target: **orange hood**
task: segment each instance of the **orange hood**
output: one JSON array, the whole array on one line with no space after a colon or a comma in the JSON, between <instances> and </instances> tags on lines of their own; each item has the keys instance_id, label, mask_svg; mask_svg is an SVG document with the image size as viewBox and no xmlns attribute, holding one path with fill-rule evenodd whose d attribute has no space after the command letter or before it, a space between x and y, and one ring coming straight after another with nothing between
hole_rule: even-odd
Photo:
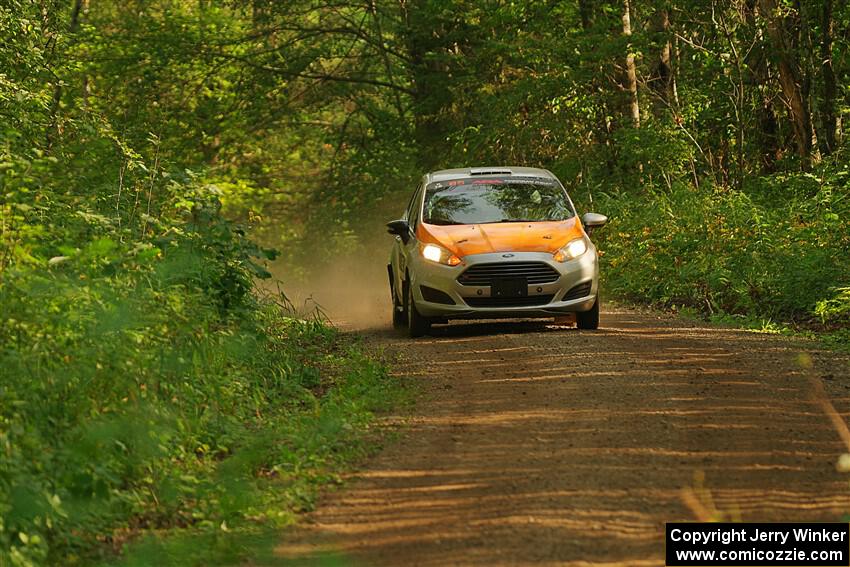
<instances>
[{"instance_id":1,"label":"orange hood","mask_svg":"<svg viewBox=\"0 0 850 567\"><path fill-rule=\"evenodd\" d=\"M543 252L554 253L573 239L581 237L583 233L580 223L576 217L565 221L508 223L495 223L464 225L451 225L443 226L420 223L416 230L418 241L439 244L454 254L462 258L469 255L500 252Z\"/></svg>"}]
</instances>

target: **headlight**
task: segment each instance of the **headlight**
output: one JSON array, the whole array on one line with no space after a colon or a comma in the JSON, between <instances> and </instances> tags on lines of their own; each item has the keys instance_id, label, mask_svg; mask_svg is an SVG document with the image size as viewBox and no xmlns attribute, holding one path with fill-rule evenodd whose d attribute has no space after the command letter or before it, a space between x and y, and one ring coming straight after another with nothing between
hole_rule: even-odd
<instances>
[{"instance_id":1,"label":"headlight","mask_svg":"<svg viewBox=\"0 0 850 567\"><path fill-rule=\"evenodd\" d=\"M458 266L461 262L460 258L442 247L434 244L425 244L420 246L420 252L425 259L433 262L451 266Z\"/></svg>"},{"instance_id":2,"label":"headlight","mask_svg":"<svg viewBox=\"0 0 850 567\"><path fill-rule=\"evenodd\" d=\"M572 240L554 254L554 259L559 262L563 262L576 259L582 255L587 251L587 244L583 237Z\"/></svg>"}]
</instances>

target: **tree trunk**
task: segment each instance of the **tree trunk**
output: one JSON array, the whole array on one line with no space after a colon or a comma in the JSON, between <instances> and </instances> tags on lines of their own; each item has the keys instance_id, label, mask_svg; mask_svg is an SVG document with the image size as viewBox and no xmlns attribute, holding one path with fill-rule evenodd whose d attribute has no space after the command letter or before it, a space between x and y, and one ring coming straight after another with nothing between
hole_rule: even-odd
<instances>
[{"instance_id":1,"label":"tree trunk","mask_svg":"<svg viewBox=\"0 0 850 567\"><path fill-rule=\"evenodd\" d=\"M751 91L758 93L759 105L757 113L758 129L751 134L751 139L757 139L762 172L771 173L775 171L777 160L781 159L782 151L780 140L780 134L772 90L773 78L768 60L768 51L769 47L757 22L758 0L748 0L746 4L746 25L755 30L755 36L756 42L745 58L746 68L752 73L752 80L758 86Z\"/></svg>"},{"instance_id":2,"label":"tree trunk","mask_svg":"<svg viewBox=\"0 0 850 567\"><path fill-rule=\"evenodd\" d=\"M414 121L414 135L418 148L419 165L424 169L431 169L442 160L444 156L446 138L452 130L452 125L446 115L454 100L446 54L457 47L449 36L458 22L448 17L439 17L433 6L424 2L400 0L403 41L408 59L408 72L413 86L411 111Z\"/></svg>"},{"instance_id":3,"label":"tree trunk","mask_svg":"<svg viewBox=\"0 0 850 567\"><path fill-rule=\"evenodd\" d=\"M382 15L379 10L376 0L369 0L369 10L371 14L374 32L378 42L381 46L385 45L385 39L381 21ZM393 85L395 82L393 66L386 49L379 49L378 51L383 63L387 81ZM404 120L404 109L399 91L394 89L392 93L396 110L399 120Z\"/></svg>"},{"instance_id":4,"label":"tree trunk","mask_svg":"<svg viewBox=\"0 0 850 567\"><path fill-rule=\"evenodd\" d=\"M270 21L269 4L267 0L251 0L252 27L256 31L261 31L266 29L269 25Z\"/></svg>"},{"instance_id":5,"label":"tree trunk","mask_svg":"<svg viewBox=\"0 0 850 567\"><path fill-rule=\"evenodd\" d=\"M593 0L578 0L579 8L579 12L583 29L588 30L592 26L594 19L594 5Z\"/></svg>"},{"instance_id":6,"label":"tree trunk","mask_svg":"<svg viewBox=\"0 0 850 567\"><path fill-rule=\"evenodd\" d=\"M652 77L650 83L660 102L661 111L672 108L674 100L674 78L672 62L672 44L670 34L670 26L669 11L665 8L661 8L655 15L654 31L662 37L661 47L658 58L655 64Z\"/></svg>"},{"instance_id":7,"label":"tree trunk","mask_svg":"<svg viewBox=\"0 0 850 567\"><path fill-rule=\"evenodd\" d=\"M821 28L822 37L820 46L822 82L822 95L820 112L821 116L821 131L818 138L821 154L825 156L831 154L836 148L837 144L836 135L837 121L835 107L835 102L837 94L837 86L832 61L833 15L833 0L823 0Z\"/></svg>"},{"instance_id":8,"label":"tree trunk","mask_svg":"<svg viewBox=\"0 0 850 567\"><path fill-rule=\"evenodd\" d=\"M627 48L625 75L625 88L629 96L628 113L635 128L640 127L640 112L637 83L635 57L631 49L630 39ZM622 20L623 34L628 39L632 36L630 10L630 0L624 0Z\"/></svg>"},{"instance_id":9,"label":"tree trunk","mask_svg":"<svg viewBox=\"0 0 850 567\"><path fill-rule=\"evenodd\" d=\"M52 144L52 137L53 133L60 129L58 118L62 97L62 89L61 82L56 81L54 85L52 99L50 109L51 124L47 131L46 142L47 147L50 148ZM73 36L78 30L82 12L87 6L87 0L74 0L74 2L68 27L68 34ZM84 90L88 88L84 83Z\"/></svg>"},{"instance_id":10,"label":"tree trunk","mask_svg":"<svg viewBox=\"0 0 850 567\"><path fill-rule=\"evenodd\" d=\"M803 168L806 169L810 166L812 145L812 129L810 109L803 90L799 67L795 58L788 48L788 40L783 17L779 14L776 0L760 0L760 6L763 16L766 20L766 26L771 45L776 55L777 65L779 72L779 81L785 99L789 107L797 150Z\"/></svg>"}]
</instances>

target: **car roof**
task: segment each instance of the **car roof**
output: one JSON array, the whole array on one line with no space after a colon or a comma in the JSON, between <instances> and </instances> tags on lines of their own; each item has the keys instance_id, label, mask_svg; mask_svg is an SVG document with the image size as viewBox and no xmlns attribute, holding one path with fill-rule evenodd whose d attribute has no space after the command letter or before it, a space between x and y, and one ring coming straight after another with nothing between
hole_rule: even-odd
<instances>
[{"instance_id":1,"label":"car roof","mask_svg":"<svg viewBox=\"0 0 850 567\"><path fill-rule=\"evenodd\" d=\"M530 177L537 177L558 180L552 173L545 169L529 167L509 166L487 166L485 167L476 167L448 169L431 172L426 175L426 183L428 183L473 177L480 175L512 175Z\"/></svg>"}]
</instances>

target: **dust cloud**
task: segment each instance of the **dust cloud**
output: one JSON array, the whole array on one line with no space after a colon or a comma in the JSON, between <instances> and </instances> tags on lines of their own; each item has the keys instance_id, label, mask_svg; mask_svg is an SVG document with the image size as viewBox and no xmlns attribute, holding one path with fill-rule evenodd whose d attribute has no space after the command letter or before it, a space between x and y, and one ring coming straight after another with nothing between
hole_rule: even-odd
<instances>
[{"instance_id":1,"label":"dust cloud","mask_svg":"<svg viewBox=\"0 0 850 567\"><path fill-rule=\"evenodd\" d=\"M293 310L300 317L318 316L329 320L335 325L346 330L370 330L387 329L391 327L391 302L387 269L391 249L394 242L393 237L386 232L386 223L399 217L409 196L408 190L388 196L367 213L363 213L356 227L356 245L349 246L347 251L339 251L332 260L324 259L304 263L296 268L280 260L272 263L269 268L274 280L272 293L276 293L277 286L283 291ZM296 278L292 273L303 273L304 277ZM270 286L266 283L263 287L268 290Z\"/></svg>"},{"instance_id":2,"label":"dust cloud","mask_svg":"<svg viewBox=\"0 0 850 567\"><path fill-rule=\"evenodd\" d=\"M340 217L324 230L307 230L301 236L307 240L310 232L343 244L333 258L315 258L294 266L282 259L271 263L268 267L274 278L260 283L263 289L273 294L282 290L297 317L321 317L346 330L377 330L391 328L391 301L387 271L390 253L394 240L387 232L386 223L402 216L416 182L399 181L390 191L366 205L362 205L355 218L344 221ZM301 217L309 222L324 223L322 215L312 216L306 209ZM282 225L288 222L281 218L275 220Z\"/></svg>"},{"instance_id":3,"label":"dust cloud","mask_svg":"<svg viewBox=\"0 0 850 567\"><path fill-rule=\"evenodd\" d=\"M272 275L281 281L281 287L297 314L302 317L317 316L328 318L334 325L347 330L362 330L389 327L391 323L390 294L386 267L391 242L388 236L382 249L377 249L367 257L345 260L323 269L314 271L306 281L286 285L286 278L278 275L284 266L271 265Z\"/></svg>"}]
</instances>

